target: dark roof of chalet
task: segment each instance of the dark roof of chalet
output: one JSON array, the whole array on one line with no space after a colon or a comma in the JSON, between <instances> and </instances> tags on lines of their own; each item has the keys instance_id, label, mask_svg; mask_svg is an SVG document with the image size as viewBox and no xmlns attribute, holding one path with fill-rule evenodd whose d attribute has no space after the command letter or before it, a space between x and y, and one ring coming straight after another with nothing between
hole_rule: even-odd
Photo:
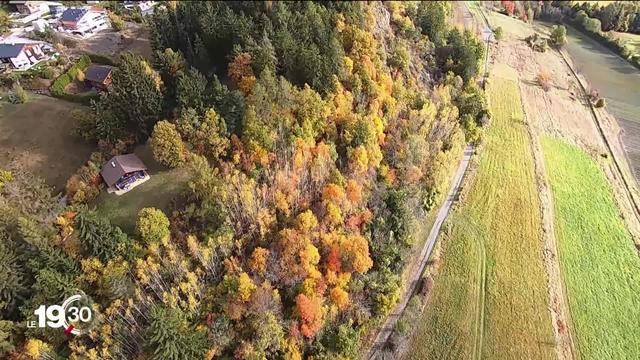
<instances>
[{"instance_id":1,"label":"dark roof of chalet","mask_svg":"<svg viewBox=\"0 0 640 360\"><path fill-rule=\"evenodd\" d=\"M146 170L146 166L142 162L133 152L132 154L120 155L114 157L104 164L102 168L101 174L106 183L109 187L113 185L124 175L131 172L143 170Z\"/></svg>"},{"instance_id":2,"label":"dark roof of chalet","mask_svg":"<svg viewBox=\"0 0 640 360\"><path fill-rule=\"evenodd\" d=\"M25 45L26 44L0 44L0 58L13 58L19 55Z\"/></svg>"},{"instance_id":3,"label":"dark roof of chalet","mask_svg":"<svg viewBox=\"0 0 640 360\"><path fill-rule=\"evenodd\" d=\"M63 13L60 19L62 21L76 22L80 20L88 11L87 9L79 8L67 8Z\"/></svg>"},{"instance_id":4,"label":"dark roof of chalet","mask_svg":"<svg viewBox=\"0 0 640 360\"><path fill-rule=\"evenodd\" d=\"M104 83L104 82L112 71L114 69L110 66L104 65L90 65L85 72L85 79L93 82Z\"/></svg>"}]
</instances>

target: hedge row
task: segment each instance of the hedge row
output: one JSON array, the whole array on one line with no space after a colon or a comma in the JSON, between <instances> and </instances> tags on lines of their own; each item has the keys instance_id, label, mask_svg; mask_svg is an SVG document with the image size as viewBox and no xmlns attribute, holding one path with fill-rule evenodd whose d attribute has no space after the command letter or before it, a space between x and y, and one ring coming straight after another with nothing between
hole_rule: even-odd
<instances>
[{"instance_id":1,"label":"hedge row","mask_svg":"<svg viewBox=\"0 0 640 360\"><path fill-rule=\"evenodd\" d=\"M625 53L625 46L620 42L615 39L609 37L604 34L606 33L598 32L592 32L586 29L582 23L574 19L570 21L571 26L572 25L581 32L609 49L630 63L637 68L640 69L640 54L631 55L631 56Z\"/></svg>"},{"instance_id":2,"label":"hedge row","mask_svg":"<svg viewBox=\"0 0 640 360\"><path fill-rule=\"evenodd\" d=\"M66 92L66 88L76 77L79 71L85 70L91 63L91 59L87 55L83 55L78 61L77 63L70 67L68 71L57 78L51 86L50 91L52 96L64 99L70 101L77 102L85 104L89 104L91 100L95 99L99 96L93 95L85 95L69 94Z\"/></svg>"},{"instance_id":3,"label":"hedge row","mask_svg":"<svg viewBox=\"0 0 640 360\"><path fill-rule=\"evenodd\" d=\"M92 100L96 101L100 98L99 94L86 95L72 94L66 93L60 94L56 94L50 93L53 95L52 96L69 101L78 103L83 104L88 106L90 105Z\"/></svg>"}]
</instances>

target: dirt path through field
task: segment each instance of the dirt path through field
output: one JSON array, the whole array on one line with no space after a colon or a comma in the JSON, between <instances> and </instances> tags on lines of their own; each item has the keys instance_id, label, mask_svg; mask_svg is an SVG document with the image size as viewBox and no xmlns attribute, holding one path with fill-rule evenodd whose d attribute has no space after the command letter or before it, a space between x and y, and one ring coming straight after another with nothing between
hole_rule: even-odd
<instances>
[{"instance_id":1,"label":"dirt path through field","mask_svg":"<svg viewBox=\"0 0 640 360\"><path fill-rule=\"evenodd\" d=\"M553 330L556 341L555 349L559 359L567 360L576 358L575 346L572 338L570 313L561 274L554 227L554 212L552 196L545 170L543 156L539 138L543 133L552 134L559 137L569 137L582 146L599 148L602 144L593 144L592 139L597 138L597 131L592 123L587 121L589 114L578 101L577 86L570 73L552 53L534 53L522 39L512 37L492 46L496 63L493 72L505 68L518 80L524 114L534 160L536 181L539 192L542 222L543 263L547 279L547 286ZM551 79L549 88L546 92L538 84L536 78L542 72Z\"/></svg>"},{"instance_id":2,"label":"dirt path through field","mask_svg":"<svg viewBox=\"0 0 640 360\"><path fill-rule=\"evenodd\" d=\"M415 271L410 271L410 276L407 287L403 293L399 302L387 317L376 336L374 343L364 357L364 359L378 359L391 334L397 322L406 308L411 297L415 292L421 276L426 265L440 233L441 227L447 217L452 206L456 201L462 186L464 178L472 156L474 152L474 146L468 145L464 150L463 156L453 179L445 200L438 212L436 218L425 243L420 253L419 262L413 266Z\"/></svg>"}]
</instances>

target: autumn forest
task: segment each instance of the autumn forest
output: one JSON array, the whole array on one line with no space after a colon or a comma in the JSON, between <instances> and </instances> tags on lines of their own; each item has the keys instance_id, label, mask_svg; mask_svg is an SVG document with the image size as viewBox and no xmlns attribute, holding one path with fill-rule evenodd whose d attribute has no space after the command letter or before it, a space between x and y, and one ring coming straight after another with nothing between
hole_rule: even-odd
<instances>
[{"instance_id":1,"label":"autumn forest","mask_svg":"<svg viewBox=\"0 0 640 360\"><path fill-rule=\"evenodd\" d=\"M412 250L424 241L420 228L448 188L451 175L466 144L479 141L488 114L483 90L476 83L485 49L476 35L451 26L451 3L438 2L169 2L147 19L154 55L152 62L132 53L122 53L113 75L113 88L91 104L91 111L77 115L76 133L98 149L58 196L39 177L16 168L0 172L0 357L11 359L356 359L364 353L377 327L398 301ZM171 212L149 207L138 211L133 232L112 224L95 209L95 200L104 185L100 185L100 165L114 155L129 152L135 145L148 143L156 161L168 169L184 169L188 175L187 189L173 198ZM86 294L97 318L88 333L70 338L64 332L23 326L40 304L54 304L80 291Z\"/></svg>"}]
</instances>

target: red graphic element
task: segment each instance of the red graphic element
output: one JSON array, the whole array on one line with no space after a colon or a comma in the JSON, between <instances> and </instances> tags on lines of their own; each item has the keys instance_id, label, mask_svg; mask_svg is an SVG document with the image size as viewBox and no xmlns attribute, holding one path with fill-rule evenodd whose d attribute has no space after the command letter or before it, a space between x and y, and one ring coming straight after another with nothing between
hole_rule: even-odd
<instances>
[{"instance_id":1,"label":"red graphic element","mask_svg":"<svg viewBox=\"0 0 640 360\"><path fill-rule=\"evenodd\" d=\"M69 327L65 330L65 334L68 335L70 334L74 327L72 326L74 325L69 325Z\"/></svg>"}]
</instances>

